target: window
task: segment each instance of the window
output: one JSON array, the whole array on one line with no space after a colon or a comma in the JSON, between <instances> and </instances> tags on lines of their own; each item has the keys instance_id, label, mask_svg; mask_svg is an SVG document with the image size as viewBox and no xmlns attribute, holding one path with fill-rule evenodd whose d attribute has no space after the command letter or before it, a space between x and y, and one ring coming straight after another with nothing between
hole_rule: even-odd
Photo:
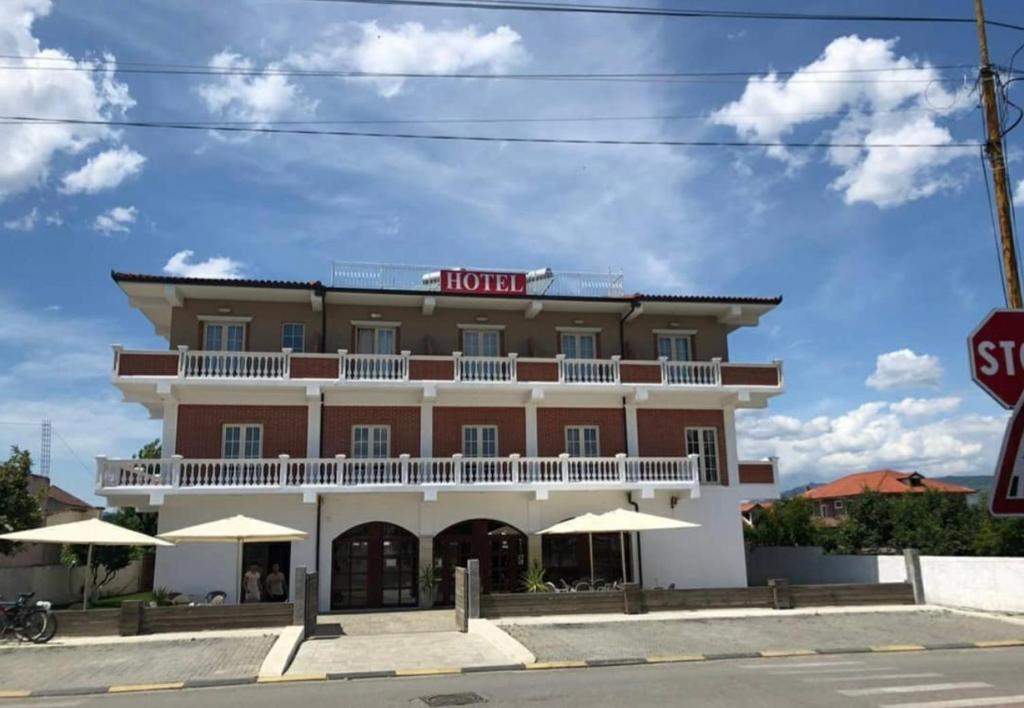
<instances>
[{"instance_id":1,"label":"window","mask_svg":"<svg viewBox=\"0 0 1024 708\"><path fill-rule=\"evenodd\" d=\"M462 331L462 351L465 356L476 357L495 357L500 356L500 330L466 329Z\"/></svg>"},{"instance_id":2,"label":"window","mask_svg":"<svg viewBox=\"0 0 1024 708\"><path fill-rule=\"evenodd\" d=\"M565 430L566 440L566 452L573 457L600 457L599 434L598 426L567 426Z\"/></svg>"},{"instance_id":3,"label":"window","mask_svg":"<svg viewBox=\"0 0 1024 708\"><path fill-rule=\"evenodd\" d=\"M222 456L226 459L258 459L262 457L262 425L256 424L227 424L223 427Z\"/></svg>"},{"instance_id":4,"label":"window","mask_svg":"<svg viewBox=\"0 0 1024 708\"><path fill-rule=\"evenodd\" d=\"M593 359L597 358L597 332L560 332L561 351L568 359Z\"/></svg>"},{"instance_id":5,"label":"window","mask_svg":"<svg viewBox=\"0 0 1024 708\"><path fill-rule=\"evenodd\" d=\"M707 483L719 483L719 459L717 447L717 430L713 428L687 428L685 432L686 438L686 450L688 455L693 454L698 455L699 464L701 475L701 481Z\"/></svg>"},{"instance_id":6,"label":"window","mask_svg":"<svg viewBox=\"0 0 1024 708\"><path fill-rule=\"evenodd\" d=\"M687 334L657 333L657 356L664 357L669 361L690 361L692 357L691 335Z\"/></svg>"},{"instance_id":7,"label":"window","mask_svg":"<svg viewBox=\"0 0 1024 708\"><path fill-rule=\"evenodd\" d=\"M490 425L480 426L463 426L463 456L468 457L498 457L498 430L496 426Z\"/></svg>"},{"instance_id":8,"label":"window","mask_svg":"<svg viewBox=\"0 0 1024 708\"><path fill-rule=\"evenodd\" d=\"M245 323L205 322L204 327L204 349L208 351L243 351L245 342Z\"/></svg>"},{"instance_id":9,"label":"window","mask_svg":"<svg viewBox=\"0 0 1024 708\"><path fill-rule=\"evenodd\" d=\"M305 334L305 325L301 323L285 323L282 327L282 348L286 348L298 353L304 352Z\"/></svg>"},{"instance_id":10,"label":"window","mask_svg":"<svg viewBox=\"0 0 1024 708\"><path fill-rule=\"evenodd\" d=\"M825 503L821 503L819 506L819 516L824 517L829 517L829 512L828 505Z\"/></svg>"},{"instance_id":11,"label":"window","mask_svg":"<svg viewBox=\"0 0 1024 708\"><path fill-rule=\"evenodd\" d=\"M355 331L356 353L363 354L394 354L396 346L396 327L357 326Z\"/></svg>"},{"instance_id":12,"label":"window","mask_svg":"<svg viewBox=\"0 0 1024 708\"><path fill-rule=\"evenodd\" d=\"M390 426L379 426L361 425L353 427L352 457L363 459L384 459L390 457Z\"/></svg>"},{"instance_id":13,"label":"window","mask_svg":"<svg viewBox=\"0 0 1024 708\"><path fill-rule=\"evenodd\" d=\"M843 500L835 500L833 504L834 508L838 511L842 511L844 508L844 504Z\"/></svg>"}]
</instances>

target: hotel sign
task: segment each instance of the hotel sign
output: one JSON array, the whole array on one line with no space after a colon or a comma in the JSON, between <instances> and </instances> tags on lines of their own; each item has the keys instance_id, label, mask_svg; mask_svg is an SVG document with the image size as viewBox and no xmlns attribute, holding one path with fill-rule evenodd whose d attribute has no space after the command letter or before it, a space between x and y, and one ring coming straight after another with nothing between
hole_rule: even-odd
<instances>
[{"instance_id":1,"label":"hotel sign","mask_svg":"<svg viewBox=\"0 0 1024 708\"><path fill-rule=\"evenodd\" d=\"M440 292L445 293L471 294L484 295L526 295L526 273L520 273L456 270L440 270Z\"/></svg>"}]
</instances>

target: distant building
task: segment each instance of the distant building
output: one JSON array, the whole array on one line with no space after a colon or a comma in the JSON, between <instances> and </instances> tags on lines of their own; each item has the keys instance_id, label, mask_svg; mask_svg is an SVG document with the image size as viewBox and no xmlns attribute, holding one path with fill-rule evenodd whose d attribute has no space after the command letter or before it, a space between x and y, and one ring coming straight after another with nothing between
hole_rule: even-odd
<instances>
[{"instance_id":1,"label":"distant building","mask_svg":"<svg viewBox=\"0 0 1024 708\"><path fill-rule=\"evenodd\" d=\"M769 509L774 503L770 501L754 501L741 504L741 516L745 525L749 526L753 526L756 515Z\"/></svg>"},{"instance_id":2,"label":"distant building","mask_svg":"<svg viewBox=\"0 0 1024 708\"><path fill-rule=\"evenodd\" d=\"M977 491L969 487L928 479L917 472L904 472L888 469L854 473L804 492L801 496L813 502L814 516L827 524L834 524L846 517L848 505L851 501L866 492L877 492L883 494L909 494L933 491L954 494L973 495Z\"/></svg>"},{"instance_id":3,"label":"distant building","mask_svg":"<svg viewBox=\"0 0 1024 708\"><path fill-rule=\"evenodd\" d=\"M51 483L48 477L32 474L29 479L28 488L29 492L40 501L44 517L44 522L47 526L99 517L103 507L97 507L73 495L57 485ZM54 565L60 563L60 546L51 544L23 544L19 551L9 556L0 555L0 567L21 567L41 565Z\"/></svg>"}]
</instances>

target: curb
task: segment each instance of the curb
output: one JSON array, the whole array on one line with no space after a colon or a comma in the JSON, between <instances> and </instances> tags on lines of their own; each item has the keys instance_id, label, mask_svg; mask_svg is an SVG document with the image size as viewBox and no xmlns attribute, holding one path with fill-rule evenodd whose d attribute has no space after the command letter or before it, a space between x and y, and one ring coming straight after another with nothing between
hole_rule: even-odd
<instances>
[{"instance_id":1,"label":"curb","mask_svg":"<svg viewBox=\"0 0 1024 708\"><path fill-rule=\"evenodd\" d=\"M698 663L712 661L746 659L771 659L796 657L875 653L894 653L973 649L988 649L1024 647L1024 639L1016 640L996 640L928 645L916 644L898 644L863 647L808 649L774 649L752 652L664 655L659 656L537 662L530 664L507 664L335 673L301 674L270 677L244 677L204 678L173 682L140 684L124 684L100 687L65 688L32 690L0 689L0 699L51 697L160 691L263 684L282 684L405 677L422 677L493 672L558 670L680 663Z\"/></svg>"}]
</instances>

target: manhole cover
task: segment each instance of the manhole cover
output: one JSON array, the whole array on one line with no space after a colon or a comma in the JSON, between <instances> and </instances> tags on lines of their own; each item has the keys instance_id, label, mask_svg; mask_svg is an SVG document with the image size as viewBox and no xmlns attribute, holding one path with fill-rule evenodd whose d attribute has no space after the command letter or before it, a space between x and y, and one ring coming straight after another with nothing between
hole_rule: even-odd
<instances>
[{"instance_id":1,"label":"manhole cover","mask_svg":"<svg viewBox=\"0 0 1024 708\"><path fill-rule=\"evenodd\" d=\"M446 706L463 706L487 702L485 698L473 692L462 692L464 693L444 694L420 697L420 699L425 705L433 707Z\"/></svg>"}]
</instances>

